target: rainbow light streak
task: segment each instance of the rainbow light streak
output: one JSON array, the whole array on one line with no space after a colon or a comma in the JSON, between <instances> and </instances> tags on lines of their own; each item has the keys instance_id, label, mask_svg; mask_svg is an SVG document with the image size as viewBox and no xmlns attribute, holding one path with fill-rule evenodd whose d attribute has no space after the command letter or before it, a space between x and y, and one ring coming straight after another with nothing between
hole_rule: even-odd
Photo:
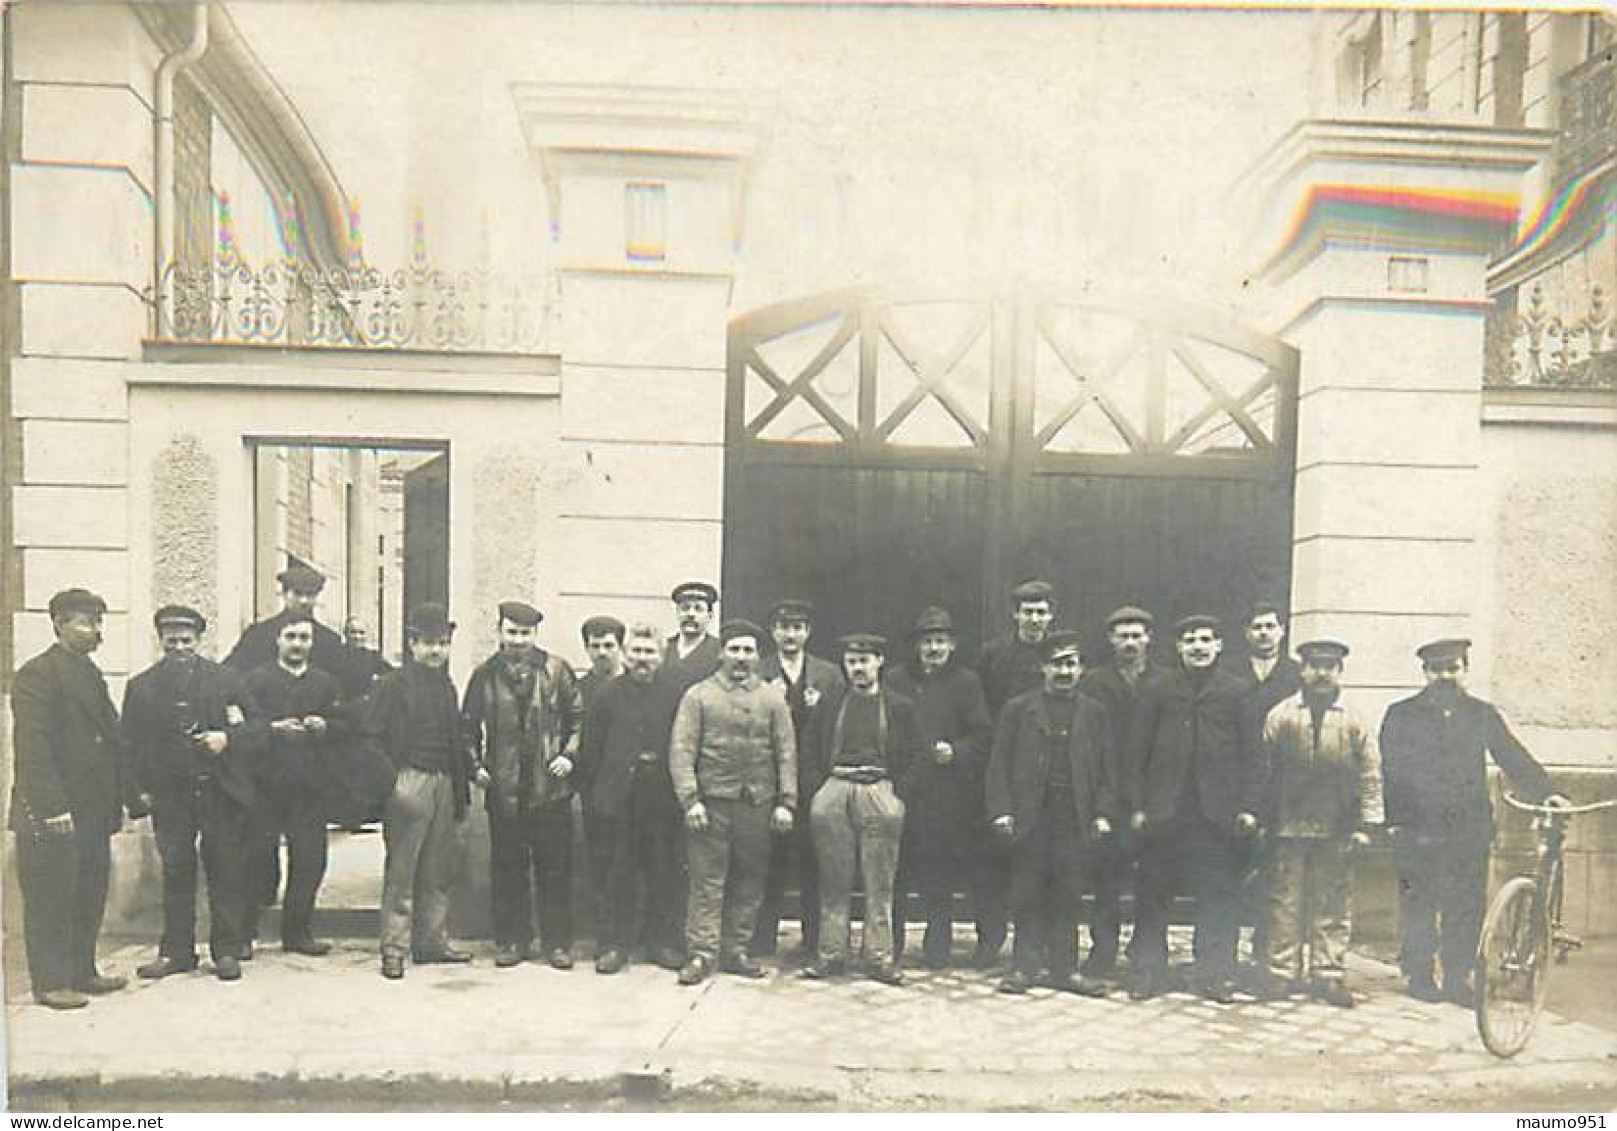
<instances>
[{"instance_id":1,"label":"rainbow light streak","mask_svg":"<svg viewBox=\"0 0 1617 1131\"><path fill-rule=\"evenodd\" d=\"M1332 245L1397 250L1418 250L1430 253L1471 250L1491 242L1499 228L1513 227L1519 210L1519 197L1514 194L1372 185L1315 185L1296 207L1276 261L1328 237Z\"/></svg>"},{"instance_id":2,"label":"rainbow light streak","mask_svg":"<svg viewBox=\"0 0 1617 1131\"><path fill-rule=\"evenodd\" d=\"M1568 183L1557 193L1541 204L1510 253L1512 257L1533 258L1559 242L1570 232L1575 234L1566 251L1576 250L1597 238L1617 216L1617 171L1607 167L1588 170ZM1585 221L1592 216L1599 220L1578 231Z\"/></svg>"},{"instance_id":3,"label":"rainbow light streak","mask_svg":"<svg viewBox=\"0 0 1617 1131\"><path fill-rule=\"evenodd\" d=\"M349 197L346 206L350 266L357 268L362 266L364 259L359 197Z\"/></svg>"},{"instance_id":4,"label":"rainbow light streak","mask_svg":"<svg viewBox=\"0 0 1617 1131\"><path fill-rule=\"evenodd\" d=\"M217 256L220 261L228 263L234 261L238 254L234 228L230 194L225 190L220 190L216 197L217 219Z\"/></svg>"}]
</instances>

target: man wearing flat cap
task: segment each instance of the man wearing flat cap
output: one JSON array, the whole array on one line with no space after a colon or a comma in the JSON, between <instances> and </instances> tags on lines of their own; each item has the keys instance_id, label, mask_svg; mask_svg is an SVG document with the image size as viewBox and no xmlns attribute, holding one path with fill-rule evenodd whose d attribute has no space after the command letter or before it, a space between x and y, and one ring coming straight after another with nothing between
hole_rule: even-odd
<instances>
[{"instance_id":1,"label":"man wearing flat cap","mask_svg":"<svg viewBox=\"0 0 1617 1131\"><path fill-rule=\"evenodd\" d=\"M1152 662L1149 651L1154 622L1151 612L1129 604L1115 609L1105 621L1110 652L1109 662L1085 668L1079 690L1104 706L1111 729L1112 782L1123 781L1130 729L1142 698L1158 689L1171 678L1169 671ZM1121 894L1131 883L1134 866L1134 837L1124 821L1109 836L1096 842L1090 854L1094 891L1090 928L1092 947L1081 972L1092 978L1106 978L1115 974L1121 930ZM1130 958L1137 949L1131 939Z\"/></svg>"},{"instance_id":2,"label":"man wearing flat cap","mask_svg":"<svg viewBox=\"0 0 1617 1131\"><path fill-rule=\"evenodd\" d=\"M464 724L480 765L491 778L485 796L491 842L491 899L498 967L512 967L527 958L543 958L557 969L571 969L574 938L572 906L574 776L584 706L571 665L534 643L542 613L522 601L504 601L498 608L499 649L475 669L468 682L463 707ZM535 902L538 913L539 950L533 949Z\"/></svg>"},{"instance_id":3,"label":"man wearing flat cap","mask_svg":"<svg viewBox=\"0 0 1617 1131\"><path fill-rule=\"evenodd\" d=\"M460 719L455 686L447 670L455 625L442 605L428 602L411 610L406 619L406 663L382 679L367 706L363 730L364 747L387 761L395 771L393 788L385 803L383 825L386 848L381 906L380 956L382 977L396 981L404 976L407 951L417 964L470 962L470 954L450 944L449 919L452 889L461 868L461 826L470 802L469 778L486 785L487 777L475 765Z\"/></svg>"},{"instance_id":4,"label":"man wearing flat cap","mask_svg":"<svg viewBox=\"0 0 1617 1131\"><path fill-rule=\"evenodd\" d=\"M820 704L843 689L843 675L836 665L806 650L813 629L813 605L804 599L790 598L778 602L771 613L770 630L776 648L760 662L759 679L785 694L800 745ZM817 869L809 820L797 822L791 834L774 839L767 883L750 951L755 956L774 954L777 949L779 928L788 880L796 877L803 957L811 957L817 948L819 927ZM810 796L802 777L807 764L800 748L798 797L806 804Z\"/></svg>"},{"instance_id":5,"label":"man wearing flat cap","mask_svg":"<svg viewBox=\"0 0 1617 1131\"><path fill-rule=\"evenodd\" d=\"M136 971L145 980L196 970L195 933L199 849L206 882L210 919L209 947L217 978L230 982L240 977L239 955L247 941L252 895L248 878L250 824L255 795L252 767L263 725L249 722L252 712L243 680L232 670L196 653L207 622L198 611L182 605L166 605L155 612L154 623L163 658L129 681L124 700L123 733L142 800L148 802L163 875L163 931L157 958Z\"/></svg>"},{"instance_id":6,"label":"man wearing flat cap","mask_svg":"<svg viewBox=\"0 0 1617 1131\"><path fill-rule=\"evenodd\" d=\"M863 960L867 976L890 985L902 981L893 944L893 890L902 838L909 773L923 755L919 725L911 701L884 689L879 678L888 644L883 637L861 632L840 639L846 689L824 703L814 717L801 756L810 766L803 779L815 789L809 797L820 883L821 929L818 952L800 973L807 978L826 978L846 971L849 961L851 900L856 870L865 893Z\"/></svg>"},{"instance_id":7,"label":"man wearing flat cap","mask_svg":"<svg viewBox=\"0 0 1617 1131\"><path fill-rule=\"evenodd\" d=\"M665 676L688 688L710 676L719 668L721 642L708 631L719 595L714 585L700 581L687 581L675 587L670 596L675 606L678 631L666 639L664 669Z\"/></svg>"},{"instance_id":8,"label":"man wearing flat cap","mask_svg":"<svg viewBox=\"0 0 1617 1131\"><path fill-rule=\"evenodd\" d=\"M14 774L8 822L14 834L23 910L26 956L35 1000L52 1009L83 1008L90 995L110 993L126 985L124 978L103 976L96 968L96 946L105 906L110 868L110 836L120 827L126 806L140 814L124 762L118 717L103 676L90 657L101 643L105 601L84 589L68 589L53 595L48 606L56 642L16 670L12 686Z\"/></svg>"},{"instance_id":9,"label":"man wearing flat cap","mask_svg":"<svg viewBox=\"0 0 1617 1131\"><path fill-rule=\"evenodd\" d=\"M755 674L764 630L750 621L732 620L721 626L721 664L717 672L685 690L676 715L670 753L670 768L675 794L684 813L689 885L686 925L687 962L678 975L682 986L702 982L717 964L721 970L756 979L766 972L746 951L755 927L770 856L770 836L790 833L797 801L797 742L787 701L779 689L764 685Z\"/></svg>"},{"instance_id":10,"label":"man wearing flat cap","mask_svg":"<svg viewBox=\"0 0 1617 1131\"><path fill-rule=\"evenodd\" d=\"M1490 756L1516 791L1544 804L1563 805L1567 800L1555 791L1548 775L1519 740L1498 708L1466 692L1470 640L1441 638L1416 649L1427 685L1420 693L1388 707L1380 731L1387 821L1400 874L1401 968L1412 996L1425 1000L1447 999L1468 1008L1475 1002L1470 980L1479 936L1489 868L1493 822L1487 782L1487 760ZM1434 960L1442 962L1442 988L1435 979Z\"/></svg>"},{"instance_id":11,"label":"man wearing flat cap","mask_svg":"<svg viewBox=\"0 0 1617 1131\"><path fill-rule=\"evenodd\" d=\"M577 680L583 711L586 719L595 695L606 686L624 674L626 669L624 651L626 625L617 618L607 615L595 615L586 619L580 627L580 635L584 646L588 667L584 674Z\"/></svg>"},{"instance_id":12,"label":"man wearing flat cap","mask_svg":"<svg viewBox=\"0 0 1617 1131\"><path fill-rule=\"evenodd\" d=\"M1023 994L1043 975L1050 987L1094 997L1105 994L1104 984L1077 973L1075 938L1092 845L1109 837L1117 817L1117 799L1109 773L1111 732L1103 706L1079 692L1083 653L1077 632L1053 632L1042 641L1042 687L1014 698L1000 714L987 779L987 806L993 827L1012 844L1012 906L1015 917L1014 967L998 988L1004 993Z\"/></svg>"},{"instance_id":13,"label":"man wearing flat cap","mask_svg":"<svg viewBox=\"0 0 1617 1131\"><path fill-rule=\"evenodd\" d=\"M887 674L883 681L892 694L914 702L923 747L911 770L894 907L894 956L902 958L905 929L904 901L909 890L917 891L927 923L921 956L928 967L938 969L948 964L952 945L954 892L970 891L977 915L987 902L979 830L984 823L983 782L994 729L978 674L956 661L957 633L950 612L934 605L922 611L909 633L911 660ZM986 934L979 920L978 939Z\"/></svg>"},{"instance_id":14,"label":"man wearing flat cap","mask_svg":"<svg viewBox=\"0 0 1617 1131\"><path fill-rule=\"evenodd\" d=\"M1322 638L1297 645L1302 667L1301 692L1275 706L1266 716L1259 747L1264 767L1261 819L1270 839L1265 871L1262 946L1258 959L1267 974L1262 996L1275 997L1299 988L1337 1007L1351 1007L1355 1002L1345 983L1345 962L1350 935L1351 850L1369 845L1369 831L1382 822L1382 779L1376 736L1340 692L1346 644Z\"/></svg>"},{"instance_id":15,"label":"man wearing flat cap","mask_svg":"<svg viewBox=\"0 0 1617 1131\"><path fill-rule=\"evenodd\" d=\"M1167 936L1169 909L1186 872L1195 898L1195 980L1202 995L1221 1004L1233 1001L1242 886L1249 845L1258 836L1257 799L1261 775L1255 749L1246 740L1242 714L1248 685L1216 666L1222 643L1217 618L1195 613L1173 626L1179 665L1166 682L1141 697L1123 764L1124 801L1132 813L1129 823L1140 844L1134 965L1129 993L1137 999L1151 998L1167 989Z\"/></svg>"}]
</instances>

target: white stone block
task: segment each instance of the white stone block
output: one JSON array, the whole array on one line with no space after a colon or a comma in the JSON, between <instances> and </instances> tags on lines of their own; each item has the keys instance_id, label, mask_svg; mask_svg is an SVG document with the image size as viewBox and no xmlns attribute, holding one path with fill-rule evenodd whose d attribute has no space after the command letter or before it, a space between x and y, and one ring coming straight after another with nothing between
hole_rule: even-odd
<instances>
[{"instance_id":1,"label":"white stone block","mask_svg":"<svg viewBox=\"0 0 1617 1131\"><path fill-rule=\"evenodd\" d=\"M1474 468L1414 468L1322 464L1300 470L1296 478L1294 537L1301 540L1315 534L1376 536L1400 538L1474 538L1477 526L1477 475Z\"/></svg>"},{"instance_id":2,"label":"white stone block","mask_svg":"<svg viewBox=\"0 0 1617 1131\"><path fill-rule=\"evenodd\" d=\"M11 27L16 74L21 81L124 85L137 92L148 91L162 54L132 8L103 4L30 4L17 7Z\"/></svg>"},{"instance_id":3,"label":"white stone block","mask_svg":"<svg viewBox=\"0 0 1617 1131\"><path fill-rule=\"evenodd\" d=\"M20 551L25 607L35 611L46 609L51 596L65 588L86 587L104 598L113 612L128 611L130 588L130 556L125 550L26 548Z\"/></svg>"},{"instance_id":4,"label":"white stone block","mask_svg":"<svg viewBox=\"0 0 1617 1131\"><path fill-rule=\"evenodd\" d=\"M1298 608L1346 613L1375 613L1464 616L1472 612L1476 596L1490 565L1475 542L1340 538L1314 538L1295 546L1293 588Z\"/></svg>"},{"instance_id":5,"label":"white stone block","mask_svg":"<svg viewBox=\"0 0 1617 1131\"><path fill-rule=\"evenodd\" d=\"M1480 393L1483 355L1483 320L1481 310L1424 306L1418 302L1370 303L1326 298L1290 339L1301 350L1300 390L1305 393L1333 387L1435 391L1460 390Z\"/></svg>"},{"instance_id":6,"label":"white stone block","mask_svg":"<svg viewBox=\"0 0 1617 1131\"><path fill-rule=\"evenodd\" d=\"M140 288L151 282L152 220L150 198L125 171L113 169L17 165L12 172L13 214L13 271L17 278L27 280L115 283Z\"/></svg>"},{"instance_id":7,"label":"white stone block","mask_svg":"<svg viewBox=\"0 0 1617 1131\"><path fill-rule=\"evenodd\" d=\"M667 520L587 519L574 517L558 519L559 544L569 549L558 562L559 592L564 598L603 595L627 597L665 597L674 584L687 578L719 578L723 528L718 521L671 521Z\"/></svg>"},{"instance_id":8,"label":"white stone block","mask_svg":"<svg viewBox=\"0 0 1617 1131\"><path fill-rule=\"evenodd\" d=\"M129 674L129 624L126 614L108 612L103 623L103 645L91 656L99 668L109 676L123 676ZM44 611L30 611L13 614L13 624L15 657L19 665L48 648L54 641L54 630L48 613ZM120 695L114 692L114 703L120 702Z\"/></svg>"},{"instance_id":9,"label":"white stone block","mask_svg":"<svg viewBox=\"0 0 1617 1131\"><path fill-rule=\"evenodd\" d=\"M639 368L571 364L571 360L563 369L561 407L564 439L655 440L696 443L723 443L726 379L723 370Z\"/></svg>"},{"instance_id":10,"label":"white stone block","mask_svg":"<svg viewBox=\"0 0 1617 1131\"><path fill-rule=\"evenodd\" d=\"M24 486L13 488L13 516L14 544L20 547L98 548L121 549L127 546L128 490L119 488L95 487Z\"/></svg>"},{"instance_id":11,"label":"white stone block","mask_svg":"<svg viewBox=\"0 0 1617 1131\"><path fill-rule=\"evenodd\" d=\"M1455 466L1471 466L1478 461L1480 429L1475 395L1469 392L1403 392L1343 388L1321 388L1302 398L1299 404L1297 465L1304 468L1317 463L1346 463Z\"/></svg>"},{"instance_id":12,"label":"white stone block","mask_svg":"<svg viewBox=\"0 0 1617 1131\"><path fill-rule=\"evenodd\" d=\"M22 87L22 161L123 168L150 193L153 140L152 115L147 105L126 86L61 86L32 84Z\"/></svg>"},{"instance_id":13,"label":"white stone block","mask_svg":"<svg viewBox=\"0 0 1617 1131\"><path fill-rule=\"evenodd\" d=\"M49 419L123 421L129 417L124 366L105 362L35 358L22 358L14 361L12 371L12 411L19 419L42 418Z\"/></svg>"},{"instance_id":14,"label":"white stone block","mask_svg":"<svg viewBox=\"0 0 1617 1131\"><path fill-rule=\"evenodd\" d=\"M680 367L722 370L725 363L727 308L730 280L726 277L569 271L560 278L563 319L562 353L570 362L599 365Z\"/></svg>"},{"instance_id":15,"label":"white stone block","mask_svg":"<svg viewBox=\"0 0 1617 1131\"><path fill-rule=\"evenodd\" d=\"M128 426L121 422L101 422L26 420L22 422L22 483L31 485L126 486L128 482Z\"/></svg>"},{"instance_id":16,"label":"white stone block","mask_svg":"<svg viewBox=\"0 0 1617 1131\"><path fill-rule=\"evenodd\" d=\"M149 310L137 292L122 284L87 284L31 281L20 284L22 318L21 353L33 357L63 357L116 360L137 359L150 324Z\"/></svg>"},{"instance_id":17,"label":"white stone block","mask_svg":"<svg viewBox=\"0 0 1617 1131\"><path fill-rule=\"evenodd\" d=\"M563 444L572 481L560 505L563 515L722 520L724 459L723 447L713 445L633 444L573 442Z\"/></svg>"}]
</instances>

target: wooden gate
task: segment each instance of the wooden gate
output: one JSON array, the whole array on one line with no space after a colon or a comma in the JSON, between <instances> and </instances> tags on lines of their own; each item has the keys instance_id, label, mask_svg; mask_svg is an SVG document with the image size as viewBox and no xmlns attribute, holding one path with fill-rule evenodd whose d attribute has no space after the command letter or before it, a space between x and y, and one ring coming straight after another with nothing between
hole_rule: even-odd
<instances>
[{"instance_id":1,"label":"wooden gate","mask_svg":"<svg viewBox=\"0 0 1617 1131\"><path fill-rule=\"evenodd\" d=\"M840 632L869 628L901 637L917 612L932 602L948 606L969 642L1006 631L1005 592L1022 578L1042 576L1058 589L1060 622L1099 640L1101 618L1116 604L1141 603L1164 621L1197 609L1234 619L1252 600L1289 598L1297 358L1292 348L1205 312L1164 303L1142 306L1052 301L1028 296L997 300L889 299L872 290L854 288L766 308L735 319L729 332L724 560L725 606L731 614L762 615L780 595L805 595L818 605L821 645Z\"/></svg>"}]
</instances>

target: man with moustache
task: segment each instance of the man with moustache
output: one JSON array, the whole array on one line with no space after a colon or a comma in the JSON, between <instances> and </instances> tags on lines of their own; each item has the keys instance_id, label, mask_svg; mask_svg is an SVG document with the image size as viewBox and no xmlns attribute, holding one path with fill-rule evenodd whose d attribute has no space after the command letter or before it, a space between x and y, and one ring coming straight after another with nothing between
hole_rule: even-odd
<instances>
[{"instance_id":1,"label":"man with moustache","mask_svg":"<svg viewBox=\"0 0 1617 1131\"><path fill-rule=\"evenodd\" d=\"M685 873L683 865L682 819L669 770L669 744L683 689L660 673L664 645L657 631L647 624L630 625L625 641L626 673L597 690L586 718L580 750L586 832L593 864L596 901L596 972L607 976L623 970L638 930L654 963L675 971L682 966Z\"/></svg>"},{"instance_id":2,"label":"man with moustache","mask_svg":"<svg viewBox=\"0 0 1617 1131\"><path fill-rule=\"evenodd\" d=\"M788 704L778 689L763 685L755 673L764 630L750 621L733 620L722 626L720 670L686 690L677 711L670 753L670 769L676 796L684 816L689 885L686 925L687 962L679 973L680 985L694 985L706 979L714 967L749 978L764 977L765 971L744 949L752 936L768 866L771 836L791 833L797 801L797 745Z\"/></svg>"},{"instance_id":3,"label":"man with moustache","mask_svg":"<svg viewBox=\"0 0 1617 1131\"><path fill-rule=\"evenodd\" d=\"M583 712L582 698L571 666L534 643L543 613L523 601L505 601L498 606L498 651L477 667L469 678L462 709L465 731L490 781L485 796L491 843L491 897L498 968L509 968L539 954L532 951L536 884L539 934L544 957L556 970L572 969L574 936L572 907L574 774Z\"/></svg>"},{"instance_id":4,"label":"man with moustache","mask_svg":"<svg viewBox=\"0 0 1617 1131\"><path fill-rule=\"evenodd\" d=\"M1469 1009L1475 1005L1470 981L1479 937L1488 875L1493 826L1486 771L1490 756L1517 790L1546 805L1565 806L1568 800L1555 791L1547 773L1520 742L1497 707L1467 693L1470 640L1441 638L1417 648L1427 686L1420 693L1388 707L1380 731L1387 823L1393 839L1400 878L1401 971L1408 980L1410 995L1425 1001L1448 1000ZM1442 988L1435 979L1434 959L1442 962Z\"/></svg>"},{"instance_id":5,"label":"man with moustache","mask_svg":"<svg viewBox=\"0 0 1617 1131\"><path fill-rule=\"evenodd\" d=\"M110 869L110 836L120 827L129 794L118 721L103 675L89 657L101 645L105 600L85 589L74 588L56 593L47 604L56 642L16 670L12 687L14 774L9 815L19 874L26 956L34 1000L50 1009L64 1010L86 1007L90 996L110 993L125 987L127 979L102 975L96 968L96 946L104 912ZM132 816L141 815L137 799L128 798Z\"/></svg>"},{"instance_id":6,"label":"man with moustache","mask_svg":"<svg viewBox=\"0 0 1617 1131\"><path fill-rule=\"evenodd\" d=\"M1111 658L1107 664L1086 668L1079 690L1105 707L1110 727L1111 781L1118 782L1124 778L1130 728L1142 698L1160 688L1171 677L1169 672L1151 662L1149 648L1155 618L1146 610L1133 606L1120 606L1105 619ZM1121 894L1129 884L1134 866L1134 849L1126 821L1095 842L1090 852L1094 893L1090 926L1091 949L1081 972L1091 978L1107 978L1115 975L1121 929ZM1136 947L1131 939L1130 958L1134 958Z\"/></svg>"},{"instance_id":7,"label":"man with moustache","mask_svg":"<svg viewBox=\"0 0 1617 1131\"><path fill-rule=\"evenodd\" d=\"M288 611L279 618L276 662L253 669L246 679L248 706L257 713L256 723L266 734L261 753L253 761L255 798L251 834L254 844L277 846L269 862L260 857L254 861L261 870L252 890L261 892L272 884L262 871L271 861L278 868L278 842L284 837L287 847L287 882L280 920L283 950L317 957L329 953L330 945L312 934L312 916L328 859L326 793L331 777L333 727L343 708L342 690L335 676L311 663L316 627L311 615ZM248 916L248 940L257 938L257 908ZM243 956L252 953L249 941Z\"/></svg>"},{"instance_id":8,"label":"man with moustache","mask_svg":"<svg viewBox=\"0 0 1617 1131\"><path fill-rule=\"evenodd\" d=\"M806 651L812 633L813 605L807 601L790 597L778 603L772 611L770 627L776 650L760 662L759 677L765 684L779 688L786 697L800 745L820 704L844 688L843 676L836 665ZM796 875L800 913L802 956L811 958L818 946L819 918L817 875L810 820L798 821L790 835L774 839L764 898L749 952L754 956L775 954L787 878ZM806 763L800 748L798 797L806 804L811 795L802 778Z\"/></svg>"},{"instance_id":9,"label":"man with moustache","mask_svg":"<svg viewBox=\"0 0 1617 1131\"><path fill-rule=\"evenodd\" d=\"M583 710L586 718L596 693L623 674L626 669L624 651L625 624L614 616L598 615L586 619L580 630L588 662L588 670L577 680Z\"/></svg>"},{"instance_id":10,"label":"man with moustache","mask_svg":"<svg viewBox=\"0 0 1617 1131\"><path fill-rule=\"evenodd\" d=\"M823 979L843 973L849 965L850 907L856 868L864 891L863 965L870 979L893 986L903 981L893 943L893 893L905 816L904 796L912 767L924 756L920 729L912 702L883 688L879 679L888 642L877 634L857 633L841 638L846 689L825 704L813 721L802 755L811 767L804 780L815 787L810 808L820 880L822 930L816 955L799 973L807 979Z\"/></svg>"},{"instance_id":11,"label":"man with moustache","mask_svg":"<svg viewBox=\"0 0 1617 1131\"><path fill-rule=\"evenodd\" d=\"M236 672L196 653L207 622L200 612L183 605L164 605L153 617L163 656L156 664L130 679L124 699L123 733L143 806L150 809L153 832L162 867L163 931L157 958L137 969L140 978L153 980L196 969L196 896L199 848L206 881L210 921L209 947L217 978L231 982L241 977L240 953L248 938L247 920L252 900L247 878L250 822L255 797L252 770L255 738L244 685Z\"/></svg>"},{"instance_id":12,"label":"man with moustache","mask_svg":"<svg viewBox=\"0 0 1617 1131\"><path fill-rule=\"evenodd\" d=\"M1170 907L1181 875L1188 870L1196 903L1194 947L1196 984L1202 995L1223 1005L1233 1001L1245 848L1258 833L1256 814L1260 774L1255 751L1244 739L1243 710L1248 686L1216 666L1222 643L1217 618L1195 613L1174 625L1179 667L1165 683L1142 698L1131 731L1129 753L1124 764L1124 801L1131 813L1130 826L1140 840L1136 933L1140 940L1129 995L1138 1000L1156 996L1167 988L1167 936Z\"/></svg>"},{"instance_id":13,"label":"man with moustache","mask_svg":"<svg viewBox=\"0 0 1617 1131\"><path fill-rule=\"evenodd\" d=\"M977 915L986 902L986 878L978 871L980 840L973 829L982 812L981 786L994 730L977 673L955 662L958 637L949 611L933 605L921 612L911 631L912 661L884 677L891 692L914 703L923 747L911 771L894 911L895 957L902 958L906 925L905 898L909 890L917 891L927 923L921 955L929 969L946 967L952 946L954 892L968 889ZM977 929L979 941L986 935L980 918Z\"/></svg>"},{"instance_id":14,"label":"man with moustache","mask_svg":"<svg viewBox=\"0 0 1617 1131\"><path fill-rule=\"evenodd\" d=\"M988 771L987 806L995 832L1012 844L1012 907L1015 915L1014 968L999 985L1000 993L1025 994L1044 971L1050 987L1095 998L1106 994L1104 983L1077 973L1075 939L1091 845L1110 836L1117 803L1110 775L1111 731L1104 708L1078 691L1082 668L1081 644L1076 632L1054 632L1043 640L1042 688L1014 698L1000 715Z\"/></svg>"},{"instance_id":15,"label":"man with moustache","mask_svg":"<svg viewBox=\"0 0 1617 1131\"><path fill-rule=\"evenodd\" d=\"M671 595L676 611L678 631L667 639L663 669L666 676L685 689L712 675L719 668L721 644L709 631L714 608L720 598L717 589L707 582L688 581L675 587Z\"/></svg>"}]
</instances>

